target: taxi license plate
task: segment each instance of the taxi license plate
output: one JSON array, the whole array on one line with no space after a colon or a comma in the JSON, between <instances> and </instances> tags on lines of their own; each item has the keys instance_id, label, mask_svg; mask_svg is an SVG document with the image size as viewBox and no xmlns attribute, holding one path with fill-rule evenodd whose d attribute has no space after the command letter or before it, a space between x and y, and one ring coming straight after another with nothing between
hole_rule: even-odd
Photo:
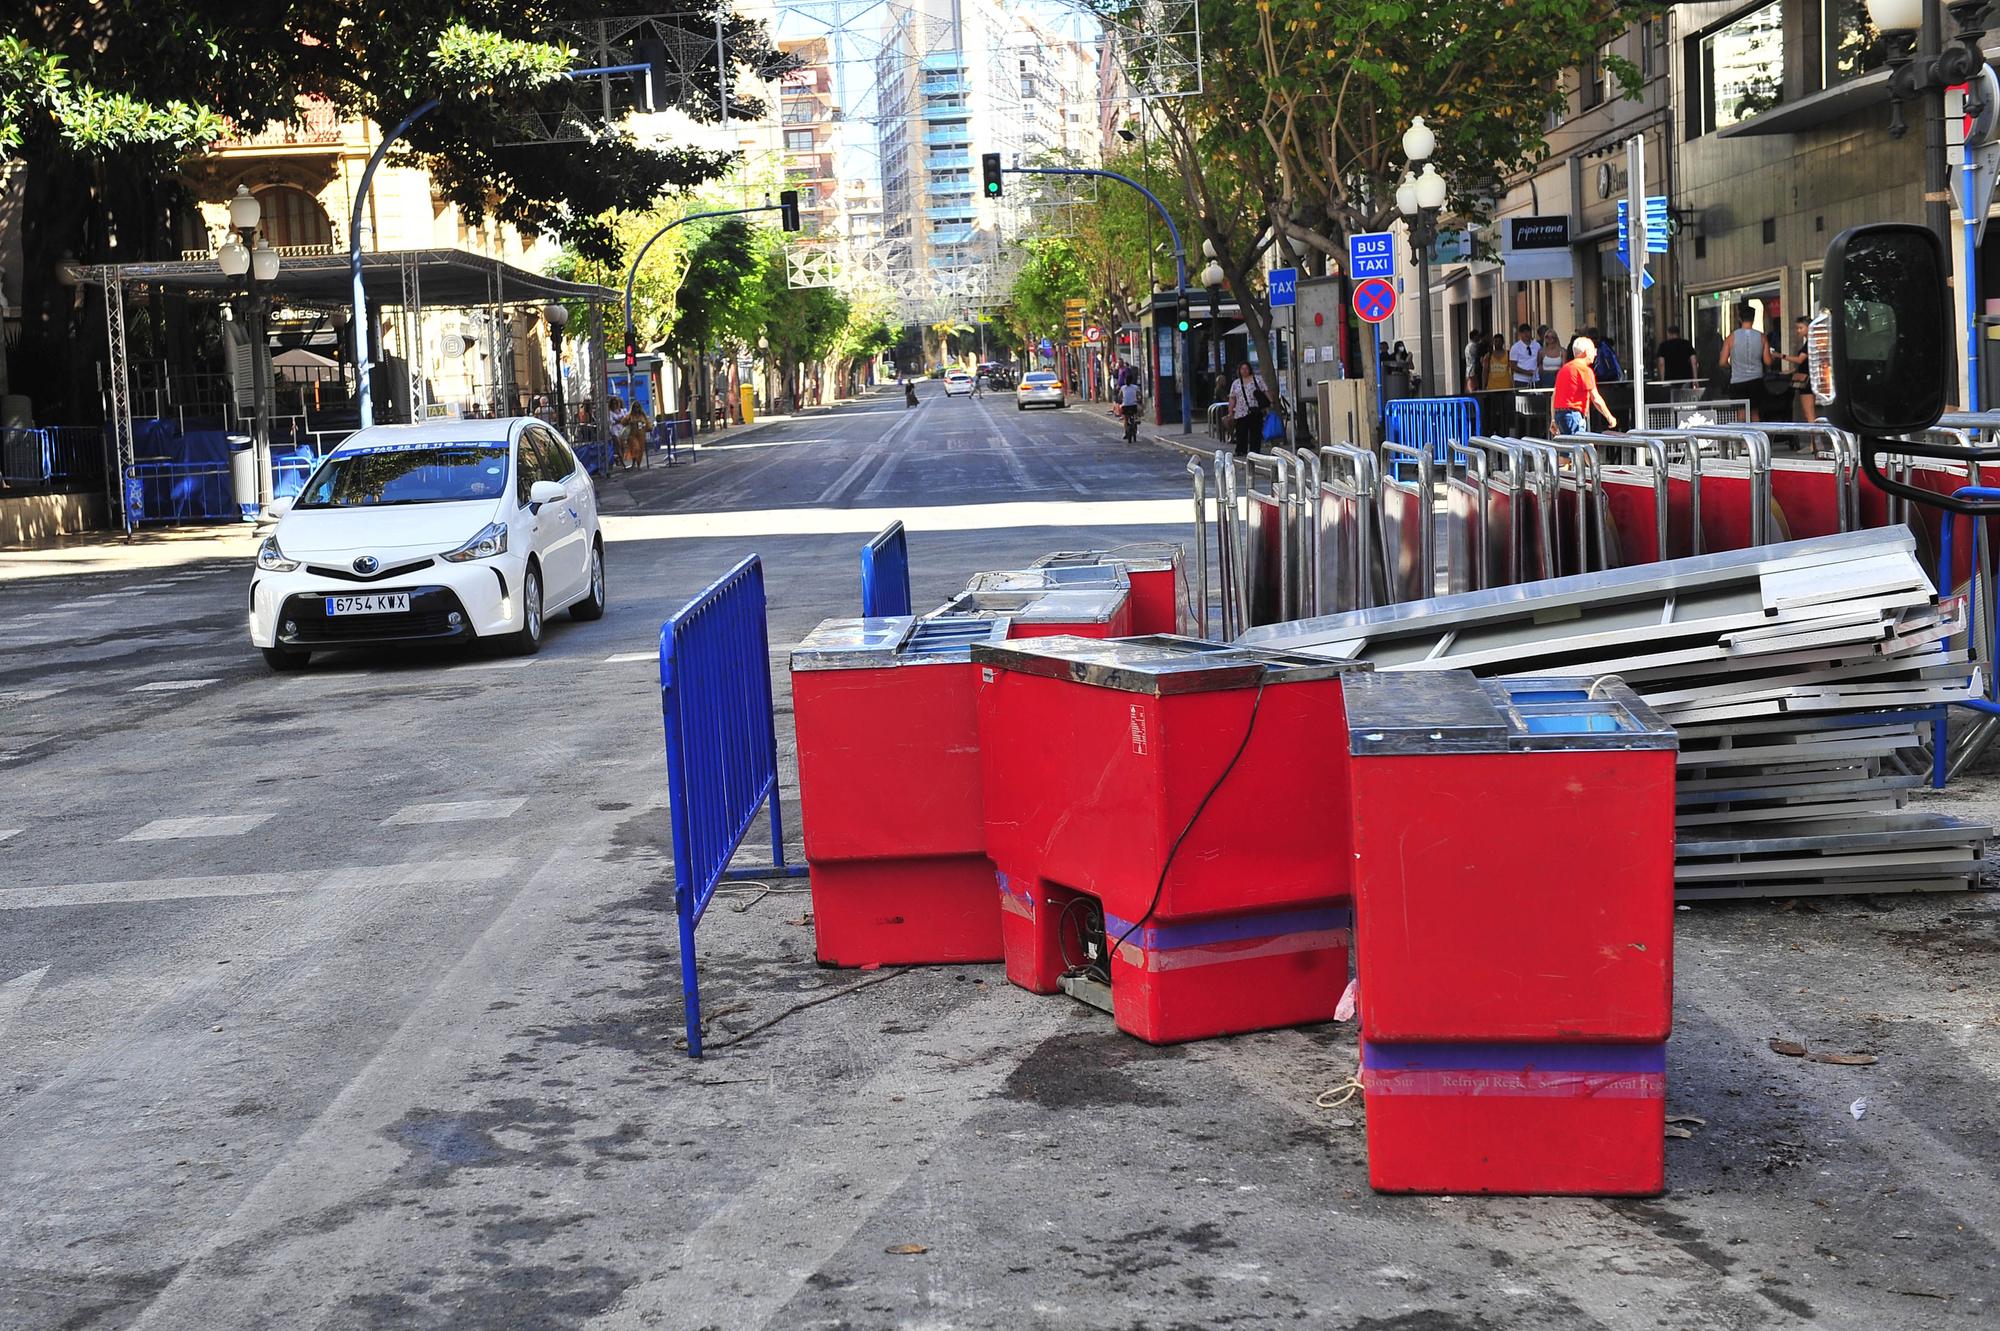
<instances>
[{"instance_id":1,"label":"taxi license plate","mask_svg":"<svg viewBox=\"0 0 2000 1331\"><path fill-rule=\"evenodd\" d=\"M326 612L327 617L408 612L410 607L408 592L361 595L326 596Z\"/></svg>"}]
</instances>

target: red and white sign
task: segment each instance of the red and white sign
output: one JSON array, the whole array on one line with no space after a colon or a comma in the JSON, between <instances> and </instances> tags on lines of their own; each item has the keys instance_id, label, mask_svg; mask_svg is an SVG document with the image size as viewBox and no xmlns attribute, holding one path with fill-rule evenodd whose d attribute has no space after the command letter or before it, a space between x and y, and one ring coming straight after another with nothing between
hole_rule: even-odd
<instances>
[{"instance_id":1,"label":"red and white sign","mask_svg":"<svg viewBox=\"0 0 2000 1331\"><path fill-rule=\"evenodd\" d=\"M1096 325L1088 325L1085 330L1085 341L1092 344L1101 343L1103 336L1103 331L1101 327Z\"/></svg>"}]
</instances>

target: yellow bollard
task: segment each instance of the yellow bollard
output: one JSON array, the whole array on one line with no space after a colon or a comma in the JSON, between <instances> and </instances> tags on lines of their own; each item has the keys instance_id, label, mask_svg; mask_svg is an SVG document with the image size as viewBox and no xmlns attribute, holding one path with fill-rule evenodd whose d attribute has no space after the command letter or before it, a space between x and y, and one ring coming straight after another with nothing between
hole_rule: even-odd
<instances>
[{"instance_id":1,"label":"yellow bollard","mask_svg":"<svg viewBox=\"0 0 2000 1331\"><path fill-rule=\"evenodd\" d=\"M752 385L744 384L739 386L742 423L747 425L754 422L755 418L754 395L754 389Z\"/></svg>"}]
</instances>

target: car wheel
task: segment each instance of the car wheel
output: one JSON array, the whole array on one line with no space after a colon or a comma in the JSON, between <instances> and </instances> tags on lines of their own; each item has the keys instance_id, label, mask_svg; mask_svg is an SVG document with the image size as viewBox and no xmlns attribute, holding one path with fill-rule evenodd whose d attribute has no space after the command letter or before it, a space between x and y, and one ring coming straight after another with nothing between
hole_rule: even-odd
<instances>
[{"instance_id":1,"label":"car wheel","mask_svg":"<svg viewBox=\"0 0 2000 1331\"><path fill-rule=\"evenodd\" d=\"M268 667L274 672L285 673L302 670L309 664L311 653L307 651L298 651L278 646L260 648Z\"/></svg>"},{"instance_id":2,"label":"car wheel","mask_svg":"<svg viewBox=\"0 0 2000 1331\"><path fill-rule=\"evenodd\" d=\"M593 541L590 557L590 587L588 596L570 607L570 616L577 621L593 621L601 618L606 608L606 584L601 541Z\"/></svg>"},{"instance_id":3,"label":"car wheel","mask_svg":"<svg viewBox=\"0 0 2000 1331\"><path fill-rule=\"evenodd\" d=\"M508 649L516 655L532 655L539 651L543 635L542 590L541 573L538 564L531 561L524 572L521 596L522 627L504 640Z\"/></svg>"},{"instance_id":4,"label":"car wheel","mask_svg":"<svg viewBox=\"0 0 2000 1331\"><path fill-rule=\"evenodd\" d=\"M1025 404L1017 403L1017 411L1025 411L1026 409Z\"/></svg>"}]
</instances>

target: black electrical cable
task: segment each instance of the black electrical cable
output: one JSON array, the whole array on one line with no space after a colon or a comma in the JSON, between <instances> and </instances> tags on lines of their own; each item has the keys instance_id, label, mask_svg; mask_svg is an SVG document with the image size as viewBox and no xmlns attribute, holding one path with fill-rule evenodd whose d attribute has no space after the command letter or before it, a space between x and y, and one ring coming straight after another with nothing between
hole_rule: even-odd
<instances>
[{"instance_id":1,"label":"black electrical cable","mask_svg":"<svg viewBox=\"0 0 2000 1331\"><path fill-rule=\"evenodd\" d=\"M1263 674L1259 680L1243 735L1233 755L1199 802L1185 825L1172 844L1163 864L1151 898L1145 911L1118 939L1108 950L1106 964L1153 915L1157 908L1167 879L1181 846L1191 833L1202 814L1241 759L1253 734L1268 676Z\"/></svg>"}]
</instances>

